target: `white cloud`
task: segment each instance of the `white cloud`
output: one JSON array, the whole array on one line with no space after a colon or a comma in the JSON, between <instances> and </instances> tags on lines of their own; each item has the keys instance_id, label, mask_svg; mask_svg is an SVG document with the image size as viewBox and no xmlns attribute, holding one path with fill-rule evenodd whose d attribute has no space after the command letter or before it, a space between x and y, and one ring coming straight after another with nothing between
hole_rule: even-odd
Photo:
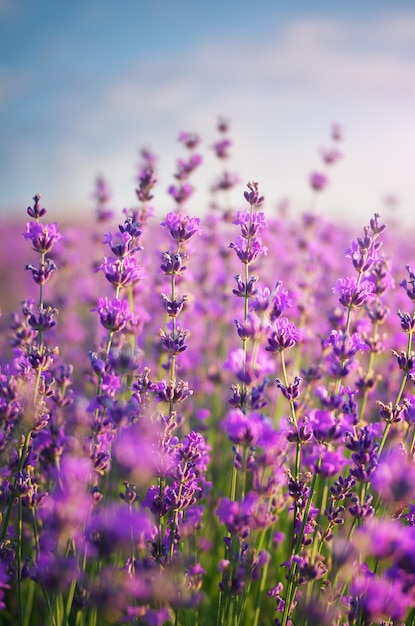
<instances>
[{"instance_id":1,"label":"white cloud","mask_svg":"<svg viewBox=\"0 0 415 626\"><path fill-rule=\"evenodd\" d=\"M213 41L203 44L190 55L180 53L165 58L132 63L112 84L104 84L98 94L93 90L77 96L68 103L68 108L78 101L86 121L95 127L105 119L130 118L132 122L138 117L146 116L146 120L156 120L165 116L173 119L189 113L190 107L199 105L211 108L223 102L246 114L260 110L268 114L272 111L282 114L294 107L298 112L306 110L310 103L320 102L324 108L334 107L346 97L365 105L375 98L380 106L411 103L415 95L415 53L410 57L398 53L403 33L407 32L409 22L415 27L415 20L397 18L391 22L385 19L370 24L370 38L373 42L369 49L360 50L358 45L361 41L367 49L366 29L351 22L339 22L332 20L305 20L290 24L281 35L269 40L246 43L227 41ZM395 50L384 49L381 42L387 31L389 41L396 44ZM84 107L94 98L98 105L92 110Z\"/></svg>"},{"instance_id":2,"label":"white cloud","mask_svg":"<svg viewBox=\"0 0 415 626\"><path fill-rule=\"evenodd\" d=\"M262 177L264 187L273 200L290 192L299 204L308 202L309 193L306 182L308 172L319 165L317 150L325 141L331 121L343 122L346 128L345 160L332 171L335 182L327 195L327 204L354 215L377 210L383 193L396 191L409 206L415 197L415 185L411 168L414 161L415 131L413 120L415 101L415 51L411 36L415 29L415 18L411 15L396 14L365 22L316 18L298 19L275 28L275 36L262 39L254 34L250 41L213 38L202 42L192 51L132 61L116 78L68 94L58 109L66 128L61 144L52 146L55 161L53 188L61 186L79 202L86 196L85 183L100 171L108 175L117 191L116 200L122 205L132 197L132 179L137 150L143 143L162 153L162 184L167 185L175 157L182 152L176 141L178 131L182 129L198 131L211 144L217 115L224 114L233 120L235 147L235 168L240 171L242 180ZM219 165L213 165L210 171L199 178L208 184L219 170ZM68 182L67 171L77 184Z\"/></svg>"}]
</instances>

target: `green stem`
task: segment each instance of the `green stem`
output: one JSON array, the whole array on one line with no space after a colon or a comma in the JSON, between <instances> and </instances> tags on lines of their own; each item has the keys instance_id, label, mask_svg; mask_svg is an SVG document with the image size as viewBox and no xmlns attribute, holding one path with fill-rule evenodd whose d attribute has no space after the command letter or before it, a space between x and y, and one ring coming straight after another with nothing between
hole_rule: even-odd
<instances>
[{"instance_id":1,"label":"green stem","mask_svg":"<svg viewBox=\"0 0 415 626\"><path fill-rule=\"evenodd\" d=\"M316 528L314 533L312 550L311 557L311 562L313 563L315 559L317 552L317 547L321 550L323 543L323 532L322 535L322 540L319 545L318 538L318 531L322 524L322 520L327 503L329 487L326 479L323 484L323 488L321 498L320 506L318 507L320 512L318 516ZM319 477L319 482L321 482L321 477Z\"/></svg>"},{"instance_id":2,"label":"green stem","mask_svg":"<svg viewBox=\"0 0 415 626\"><path fill-rule=\"evenodd\" d=\"M256 596L254 617L252 626L258 626L261 608L261 604L260 600L264 595L266 584L269 566L269 561L267 561L262 569L262 573L260 582L258 590ZM268 534L268 528L261 533L260 541L257 548L258 552L262 549L266 538Z\"/></svg>"},{"instance_id":3,"label":"green stem","mask_svg":"<svg viewBox=\"0 0 415 626\"><path fill-rule=\"evenodd\" d=\"M408 373L406 371L402 378L401 383L394 402L393 406L393 410L395 410L399 403L401 399L408 377ZM379 458L386 442L387 437L391 426L391 422L388 422L385 427L381 442L378 451ZM413 330L408 333L407 345L406 350L406 356L408 360L410 356L412 344ZM415 307L413 312L412 317L413 318L415 314Z\"/></svg>"},{"instance_id":4,"label":"green stem","mask_svg":"<svg viewBox=\"0 0 415 626\"><path fill-rule=\"evenodd\" d=\"M366 406L368 397L369 389L365 387L362 397L361 403L359 408L358 419L359 423L363 422L362 421ZM367 368L366 372L370 375L373 370L373 364L375 353L372 349L370 351ZM378 336L378 321L376 320L374 324L373 331L373 340L376 341Z\"/></svg>"},{"instance_id":5,"label":"green stem","mask_svg":"<svg viewBox=\"0 0 415 626\"><path fill-rule=\"evenodd\" d=\"M34 391L33 405L36 411L37 398L38 396L40 381L42 369L39 367L36 373L36 375ZM39 345L39 350L41 349Z\"/></svg>"},{"instance_id":6,"label":"green stem","mask_svg":"<svg viewBox=\"0 0 415 626\"><path fill-rule=\"evenodd\" d=\"M30 626L30 621L32 610L36 586L33 580L27 580L28 589L26 597L25 608L25 613L24 617L23 626Z\"/></svg>"},{"instance_id":7,"label":"green stem","mask_svg":"<svg viewBox=\"0 0 415 626\"><path fill-rule=\"evenodd\" d=\"M1 538L3 541L6 537L9 523L14 500L17 482L17 478L15 478L11 495L8 504L4 518L3 525L2 534ZM19 458L19 462L17 472L18 474L22 471L28 447L29 447L32 433L32 431L29 431L26 436L24 442L22 450Z\"/></svg>"},{"instance_id":8,"label":"green stem","mask_svg":"<svg viewBox=\"0 0 415 626\"><path fill-rule=\"evenodd\" d=\"M19 622L21 626L23 623L22 590L21 589L22 580L21 579L21 571L22 549L22 528L23 530L22 521L22 502L21 497L19 497L18 506L18 529L17 548L16 559L17 581L18 608Z\"/></svg>"},{"instance_id":9,"label":"green stem","mask_svg":"<svg viewBox=\"0 0 415 626\"><path fill-rule=\"evenodd\" d=\"M69 622L69 618L71 611L76 585L76 579L74 579L71 584L69 591L67 600L66 604L64 608L64 623L63 621L64 626L68 626Z\"/></svg>"},{"instance_id":10,"label":"green stem","mask_svg":"<svg viewBox=\"0 0 415 626\"><path fill-rule=\"evenodd\" d=\"M406 383L408 376L406 372L402 378L400 386L395 400L393 406L393 411L397 407L401 399ZM388 436L390 429L392 425L392 422L388 421L385 426L381 442L378 449L378 457L380 457Z\"/></svg>"},{"instance_id":11,"label":"green stem","mask_svg":"<svg viewBox=\"0 0 415 626\"><path fill-rule=\"evenodd\" d=\"M175 536L176 530L178 526L178 520L179 512L177 508L174 512L174 518L170 528L171 532L171 539L169 551L169 555L170 561L173 557L174 551ZM179 486L178 495L178 501L180 501L183 489L183 481L181 481ZM186 462L183 471L185 472L187 468L187 464Z\"/></svg>"},{"instance_id":12,"label":"green stem","mask_svg":"<svg viewBox=\"0 0 415 626\"><path fill-rule=\"evenodd\" d=\"M294 478L298 481L300 466L301 444L298 440L296 446L295 469ZM286 368L285 356L283 351L281 351L280 356L282 372L284 385L288 387L289 383ZM298 429L298 422L294 402L295 401L291 400L289 401L291 418L295 428Z\"/></svg>"},{"instance_id":13,"label":"green stem","mask_svg":"<svg viewBox=\"0 0 415 626\"><path fill-rule=\"evenodd\" d=\"M246 446L245 446L243 450L242 457L242 478L241 493L240 497L242 500L245 496L247 479L247 469L246 469L249 450Z\"/></svg>"},{"instance_id":14,"label":"green stem","mask_svg":"<svg viewBox=\"0 0 415 626\"><path fill-rule=\"evenodd\" d=\"M237 471L235 466L235 462L232 466L232 471L230 489L230 499L231 501L235 501L236 499L237 483ZM239 451L239 446L236 447L235 456Z\"/></svg>"},{"instance_id":15,"label":"green stem","mask_svg":"<svg viewBox=\"0 0 415 626\"><path fill-rule=\"evenodd\" d=\"M289 574L287 590L282 621L280 626L286 626L292 604L294 600L296 591L295 576L297 569L297 564L295 563L291 565ZM305 510L304 511L301 525L294 550L293 556L298 555L300 550L302 541L304 536L304 532L310 510L316 482L318 474L315 470L310 487L309 495Z\"/></svg>"},{"instance_id":16,"label":"green stem","mask_svg":"<svg viewBox=\"0 0 415 626\"><path fill-rule=\"evenodd\" d=\"M283 381L285 386L288 387L289 383L286 369L286 365L285 360L284 351L281 351L280 354L281 364L283 377ZM294 425L297 428L298 425L297 422L296 412L294 403L293 399L289 401L291 417Z\"/></svg>"},{"instance_id":17,"label":"green stem","mask_svg":"<svg viewBox=\"0 0 415 626\"><path fill-rule=\"evenodd\" d=\"M158 558L161 559L162 555L162 549L164 533L164 520L161 514L159 512L158 519L158 532L159 536L158 541ZM158 480L159 480L159 495L160 501L162 500L164 489L165 484L165 480L163 476L160 476Z\"/></svg>"}]
</instances>

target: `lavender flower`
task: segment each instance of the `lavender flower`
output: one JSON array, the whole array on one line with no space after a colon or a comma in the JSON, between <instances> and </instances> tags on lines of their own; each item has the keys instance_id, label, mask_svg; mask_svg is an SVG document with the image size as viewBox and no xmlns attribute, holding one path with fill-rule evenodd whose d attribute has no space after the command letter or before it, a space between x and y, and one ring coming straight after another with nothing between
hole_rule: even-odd
<instances>
[{"instance_id":1,"label":"lavender flower","mask_svg":"<svg viewBox=\"0 0 415 626\"><path fill-rule=\"evenodd\" d=\"M103 271L107 280L116 288L123 287L127 287L136 283L144 278L144 272L142 268L134 257L128 256L121 260L113 257L105 257L103 262L95 271Z\"/></svg>"},{"instance_id":2,"label":"lavender flower","mask_svg":"<svg viewBox=\"0 0 415 626\"><path fill-rule=\"evenodd\" d=\"M239 409L230 410L220 426L227 434L232 442L236 444L241 444L251 446L256 445L262 436L263 428L263 417L258 413L253 412L249 414L245 414Z\"/></svg>"},{"instance_id":3,"label":"lavender flower","mask_svg":"<svg viewBox=\"0 0 415 626\"><path fill-rule=\"evenodd\" d=\"M310 185L313 190L318 191L322 191L327 187L328 183L328 178L323 174L319 172L313 172L310 174L309 181Z\"/></svg>"},{"instance_id":4,"label":"lavender flower","mask_svg":"<svg viewBox=\"0 0 415 626\"><path fill-rule=\"evenodd\" d=\"M37 220L44 216L47 212L46 208L41 208L40 205L41 194L37 194L33 197L34 203L33 209L32 207L28 207L27 209L27 213L32 219Z\"/></svg>"},{"instance_id":5,"label":"lavender flower","mask_svg":"<svg viewBox=\"0 0 415 626\"><path fill-rule=\"evenodd\" d=\"M170 212L162 223L161 225L165 227L169 232L172 238L178 243L190 240L196 233L200 232L200 218L192 218L188 216L184 216Z\"/></svg>"},{"instance_id":6,"label":"lavender flower","mask_svg":"<svg viewBox=\"0 0 415 626\"><path fill-rule=\"evenodd\" d=\"M415 274L411 266L407 264L406 268L409 275L409 280L403 279L400 284L405 290L407 294L407 295L411 301L415 301Z\"/></svg>"},{"instance_id":7,"label":"lavender flower","mask_svg":"<svg viewBox=\"0 0 415 626\"><path fill-rule=\"evenodd\" d=\"M336 284L332 291L339 294L339 301L343 306L356 308L360 308L369 302L369 300L375 296L375 288L372 282L365 280L361 281L359 285L357 285L357 281L355 277L345 277L336 281Z\"/></svg>"},{"instance_id":8,"label":"lavender flower","mask_svg":"<svg viewBox=\"0 0 415 626\"><path fill-rule=\"evenodd\" d=\"M246 184L249 190L244 192L244 196L246 200L250 205L251 207L258 206L264 202L264 196L259 196L259 186L258 182L250 182Z\"/></svg>"},{"instance_id":9,"label":"lavender flower","mask_svg":"<svg viewBox=\"0 0 415 626\"><path fill-rule=\"evenodd\" d=\"M248 211L238 211L237 216L233 223L239 225L240 227L241 236L246 239L256 237L258 234L258 232L266 227L265 216L263 212L254 213L252 214Z\"/></svg>"},{"instance_id":10,"label":"lavender flower","mask_svg":"<svg viewBox=\"0 0 415 626\"><path fill-rule=\"evenodd\" d=\"M37 267L32 264L26 264L25 269L32 271L32 277L35 283L39 285L43 285L48 282L53 273L57 268L53 260L47 258L43 264Z\"/></svg>"},{"instance_id":11,"label":"lavender flower","mask_svg":"<svg viewBox=\"0 0 415 626\"><path fill-rule=\"evenodd\" d=\"M383 501L389 504L405 503L413 499L414 493L415 465L407 456L404 451L395 448L386 455L381 457L381 461L374 472L372 479L372 484L374 488L381 496Z\"/></svg>"},{"instance_id":12,"label":"lavender flower","mask_svg":"<svg viewBox=\"0 0 415 626\"><path fill-rule=\"evenodd\" d=\"M343 158L343 154L336 148L323 148L320 150L320 154L324 163L328 165L330 165L334 164Z\"/></svg>"},{"instance_id":13,"label":"lavender flower","mask_svg":"<svg viewBox=\"0 0 415 626\"><path fill-rule=\"evenodd\" d=\"M90 310L93 311L97 311L100 317L100 321L103 327L113 332L119 332L124 329L128 322L132 320L133 316L129 309L129 304L127 300L120 300L114 297L111 301L107 298L99 298L97 307Z\"/></svg>"},{"instance_id":14,"label":"lavender flower","mask_svg":"<svg viewBox=\"0 0 415 626\"><path fill-rule=\"evenodd\" d=\"M62 239L62 236L59 232L57 223L47 224L42 224L34 221L26 223L26 231L23 235L25 239L32 242L33 248L36 251L40 253L46 254L50 252L54 246L54 244Z\"/></svg>"},{"instance_id":15,"label":"lavender flower","mask_svg":"<svg viewBox=\"0 0 415 626\"><path fill-rule=\"evenodd\" d=\"M355 577L352 582L350 603L351 609L349 615L351 620L356 615L362 615L363 623L368 624L382 620L390 620L399 621L403 619L409 606L412 606L412 601L403 588L399 580L390 580L385 577L380 577L368 575Z\"/></svg>"},{"instance_id":16,"label":"lavender flower","mask_svg":"<svg viewBox=\"0 0 415 626\"><path fill-rule=\"evenodd\" d=\"M187 179L193 171L201 165L202 161L202 157L197 154L192 154L188 160L186 161L182 159L177 159L177 171L175 175L175 178L181 181Z\"/></svg>"},{"instance_id":17,"label":"lavender flower","mask_svg":"<svg viewBox=\"0 0 415 626\"><path fill-rule=\"evenodd\" d=\"M249 264L253 262L257 259L259 255L263 254L267 254L268 250L266 246L263 245L261 240L257 238L252 241L248 241L241 236L237 236L236 241L229 244L229 247L235 250L236 254L243 264Z\"/></svg>"},{"instance_id":18,"label":"lavender flower","mask_svg":"<svg viewBox=\"0 0 415 626\"><path fill-rule=\"evenodd\" d=\"M300 339L300 333L293 323L291 323L286 317L280 317L273 322L270 335L267 340L268 344L265 349L274 354L285 350L289 350L296 345L296 344Z\"/></svg>"},{"instance_id":19,"label":"lavender flower","mask_svg":"<svg viewBox=\"0 0 415 626\"><path fill-rule=\"evenodd\" d=\"M112 233L108 233L104 236L103 243L107 243L115 256L120 259L123 259L128 256L141 249L143 249L139 246L135 245L135 239L142 233L138 228L134 228L134 237L127 231L132 229L127 224L127 227L121 226L122 230L118 242L114 242L114 237Z\"/></svg>"},{"instance_id":20,"label":"lavender flower","mask_svg":"<svg viewBox=\"0 0 415 626\"><path fill-rule=\"evenodd\" d=\"M409 224L407 241L393 224L391 236L379 241L386 228L376 213L360 235L339 255L350 234L314 212L298 219L287 205L264 217L258 182L248 182L242 208L233 204L230 192L238 177L226 169L231 150L228 120L220 120L213 150L222 167L209 207L200 206L200 218L191 218L182 208L194 191L192 176L204 163L196 133L181 133L180 142L187 153L176 161L170 193L176 208L161 223L151 220L156 173L154 155L143 150L136 177L138 208L126 208L117 231L91 236L88 224L78 231L70 224L63 239L56 224L41 224L46 212L36 194L24 236L15 238L15 227L5 225L0 264L3 280L0 345L0 607L11 624L74 623L178 624L194 619L202 626L221 624L331 624L413 623L415 614L414 397L415 359L413 348L414 312L403 303L415 300L415 281ZM95 216L102 224L111 218L109 186L102 178L95 186ZM331 144L319 153L326 170L340 159L341 128L332 126ZM322 169L310 177L314 203L329 182ZM19 242L32 247L38 262L20 263ZM95 245L105 244L108 256L97 263ZM83 271L92 266L105 275L103 293L96 274ZM218 211L218 190L227 192L224 211ZM406 267L406 279L394 290L400 267ZM19 312L6 319L15 302L22 302ZM58 280L53 280L57 266L64 268ZM271 606L265 597L267 588L276 605Z\"/></svg>"},{"instance_id":21,"label":"lavender flower","mask_svg":"<svg viewBox=\"0 0 415 626\"><path fill-rule=\"evenodd\" d=\"M187 149L191 150L195 149L199 144L201 140L200 136L196 133L183 131L179 133L178 141L181 142Z\"/></svg>"},{"instance_id":22,"label":"lavender flower","mask_svg":"<svg viewBox=\"0 0 415 626\"><path fill-rule=\"evenodd\" d=\"M222 159L226 159L230 156L228 151L231 146L232 146L232 142L230 139L226 138L218 141L213 144L212 148L215 152L217 158Z\"/></svg>"}]
</instances>

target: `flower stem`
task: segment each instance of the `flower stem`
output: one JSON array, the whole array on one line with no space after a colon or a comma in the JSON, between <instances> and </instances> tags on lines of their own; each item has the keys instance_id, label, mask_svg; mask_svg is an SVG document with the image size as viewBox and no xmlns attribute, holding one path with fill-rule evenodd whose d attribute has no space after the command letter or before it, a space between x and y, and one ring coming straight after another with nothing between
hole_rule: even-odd
<instances>
[{"instance_id":1,"label":"flower stem","mask_svg":"<svg viewBox=\"0 0 415 626\"><path fill-rule=\"evenodd\" d=\"M289 617L292 604L294 600L297 586L295 582L295 576L297 569L297 564L293 563L290 567L286 597L284 607L283 617L281 622L281 626L287 626L287 622ZM314 471L310 488L308 500L304 511L301 525L294 550L293 556L298 555L300 550L302 541L304 536L304 532L311 506L318 474Z\"/></svg>"}]
</instances>

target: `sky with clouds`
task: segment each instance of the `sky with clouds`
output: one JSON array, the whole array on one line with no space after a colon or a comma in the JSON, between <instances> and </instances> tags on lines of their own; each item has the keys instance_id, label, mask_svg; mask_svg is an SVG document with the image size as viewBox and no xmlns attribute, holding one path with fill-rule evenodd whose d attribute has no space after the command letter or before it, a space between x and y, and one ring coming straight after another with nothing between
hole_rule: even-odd
<instances>
[{"instance_id":1,"label":"sky with clouds","mask_svg":"<svg viewBox=\"0 0 415 626\"><path fill-rule=\"evenodd\" d=\"M65 3L53 0L0 0L0 213L10 216L24 210L35 193L40 192L50 215L78 215L92 210L91 192L96 175L104 175L111 184L117 208L135 205L135 179L139 149L145 145L159 155L160 192L154 198L160 215L172 208L165 190L171 184L176 158L184 156L177 139L180 130L200 133L205 166L194 178L198 191L188 211L200 215L207 203L205 191L221 172L209 148L217 138L215 127L219 114L230 119L234 145L230 167L239 174L241 183L235 198L242 197L245 181L258 180L271 208L283 197L289 198L295 211L306 209L310 200L308 173L320 167L319 148L328 144L331 122L339 122L345 129L344 159L330 170L330 185L320 204L326 215L366 223L374 211L386 212L385 197L394 195L398 201L394 216L415 224L415 5L412 0L382 1L239 0L199 2L195 0L75 0Z\"/></svg>"}]
</instances>

